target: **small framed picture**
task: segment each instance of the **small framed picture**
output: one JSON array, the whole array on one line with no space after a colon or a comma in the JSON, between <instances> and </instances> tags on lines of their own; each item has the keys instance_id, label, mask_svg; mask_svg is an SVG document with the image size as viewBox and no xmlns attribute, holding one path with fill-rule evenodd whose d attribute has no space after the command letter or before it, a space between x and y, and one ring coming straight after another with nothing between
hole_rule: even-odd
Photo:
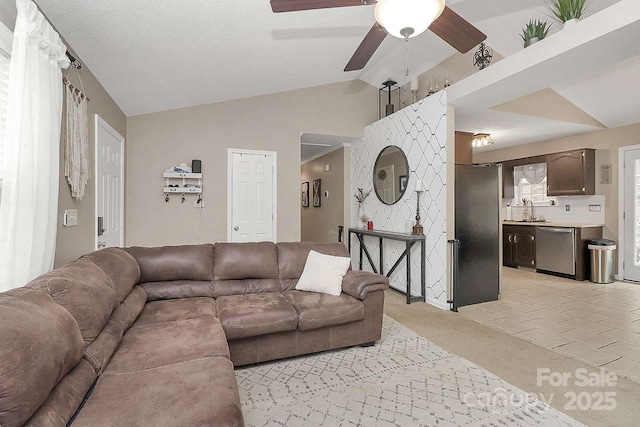
<instances>
[{"instance_id":1,"label":"small framed picture","mask_svg":"<svg viewBox=\"0 0 640 427\"><path fill-rule=\"evenodd\" d=\"M309 207L309 182L303 182L302 185L302 192L301 197L302 207Z\"/></svg>"},{"instance_id":2,"label":"small framed picture","mask_svg":"<svg viewBox=\"0 0 640 427\"><path fill-rule=\"evenodd\" d=\"M407 184L407 175L400 175L399 178L399 189L400 193L404 192L406 188Z\"/></svg>"},{"instance_id":3,"label":"small framed picture","mask_svg":"<svg viewBox=\"0 0 640 427\"><path fill-rule=\"evenodd\" d=\"M321 205L321 179L316 179L318 180L313 180L313 207L320 207Z\"/></svg>"}]
</instances>

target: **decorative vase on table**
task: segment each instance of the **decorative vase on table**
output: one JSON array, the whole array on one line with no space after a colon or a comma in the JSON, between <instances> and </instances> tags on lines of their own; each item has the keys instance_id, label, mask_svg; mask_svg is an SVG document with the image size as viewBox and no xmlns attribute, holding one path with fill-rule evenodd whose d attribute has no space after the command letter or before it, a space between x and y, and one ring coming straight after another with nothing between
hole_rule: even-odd
<instances>
[{"instance_id":1,"label":"decorative vase on table","mask_svg":"<svg viewBox=\"0 0 640 427\"><path fill-rule=\"evenodd\" d=\"M362 212L362 207L364 202L371 192L372 190L370 189L366 191L362 188L357 188L357 192L354 196L358 205L357 216L359 220L363 222L362 228L366 228L369 220L368 215Z\"/></svg>"}]
</instances>

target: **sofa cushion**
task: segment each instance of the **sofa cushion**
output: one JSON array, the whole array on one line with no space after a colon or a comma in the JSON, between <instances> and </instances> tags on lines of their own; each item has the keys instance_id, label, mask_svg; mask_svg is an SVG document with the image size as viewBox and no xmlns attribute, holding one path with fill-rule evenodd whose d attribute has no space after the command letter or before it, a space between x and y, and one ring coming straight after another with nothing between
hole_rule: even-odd
<instances>
[{"instance_id":1,"label":"sofa cushion","mask_svg":"<svg viewBox=\"0 0 640 427\"><path fill-rule=\"evenodd\" d=\"M167 299L190 298L199 297L214 297L212 281L178 280L172 281L148 282L139 284L147 293L149 297L149 301L153 301Z\"/></svg>"},{"instance_id":2,"label":"sofa cushion","mask_svg":"<svg viewBox=\"0 0 640 427\"><path fill-rule=\"evenodd\" d=\"M225 358L212 357L177 364L121 374L103 374L98 381L91 395L73 423L73 427L118 426L143 426L164 427L187 426L244 426L240 401L232 362Z\"/></svg>"},{"instance_id":3,"label":"sofa cushion","mask_svg":"<svg viewBox=\"0 0 640 427\"><path fill-rule=\"evenodd\" d=\"M114 311L111 315L107 323L94 342L85 349L84 358L88 360L94 368L97 374L101 374L117 348L123 335L131 326L143 309L147 300L147 296L143 289L136 285L127 297Z\"/></svg>"},{"instance_id":4,"label":"sofa cushion","mask_svg":"<svg viewBox=\"0 0 640 427\"><path fill-rule=\"evenodd\" d=\"M298 326L298 330L309 330L334 325L347 323L364 319L364 304L360 301L344 293L338 296L292 290L284 292L285 298L294 306L299 317Z\"/></svg>"},{"instance_id":5,"label":"sofa cushion","mask_svg":"<svg viewBox=\"0 0 640 427\"><path fill-rule=\"evenodd\" d=\"M81 257L88 259L94 263L111 278L114 288L116 296L119 302L123 301L131 291L132 287L138 283L140 279L140 269L136 260L124 250L120 248L108 248L90 253Z\"/></svg>"},{"instance_id":6,"label":"sofa cushion","mask_svg":"<svg viewBox=\"0 0 640 427\"><path fill-rule=\"evenodd\" d=\"M348 269L351 261L349 257L340 257L323 254L313 251L310 251L302 274L295 288L296 290L322 293L335 296L339 296L342 291L342 280Z\"/></svg>"},{"instance_id":7,"label":"sofa cushion","mask_svg":"<svg viewBox=\"0 0 640 427\"><path fill-rule=\"evenodd\" d=\"M124 249L138 261L141 273L140 282L144 282L184 280L207 281L212 280L213 244L197 245L170 246L149 248L143 247L132 247Z\"/></svg>"},{"instance_id":8,"label":"sofa cushion","mask_svg":"<svg viewBox=\"0 0 640 427\"><path fill-rule=\"evenodd\" d=\"M25 427L66 427L69 422L79 407L98 376L89 362L85 360L81 360L72 371L67 374L57 385L49 395L47 399L25 425Z\"/></svg>"},{"instance_id":9,"label":"sofa cushion","mask_svg":"<svg viewBox=\"0 0 640 427\"><path fill-rule=\"evenodd\" d=\"M46 400L56 384L81 361L84 343L78 326L69 312L59 305L47 294L39 290L28 288L18 288L0 294L0 425L4 427L22 426Z\"/></svg>"},{"instance_id":10,"label":"sofa cushion","mask_svg":"<svg viewBox=\"0 0 640 427\"><path fill-rule=\"evenodd\" d=\"M280 281L278 277L277 256L275 245L270 242L261 242L257 243L216 243L214 247L214 297L233 295L239 295L280 291Z\"/></svg>"},{"instance_id":11,"label":"sofa cushion","mask_svg":"<svg viewBox=\"0 0 640 427\"><path fill-rule=\"evenodd\" d=\"M119 346L106 368L105 373L123 373L155 368L213 356L229 357L228 347L223 330L218 319L210 315L203 315L195 318L171 322L148 324L139 326L135 325L124 334Z\"/></svg>"},{"instance_id":12,"label":"sofa cushion","mask_svg":"<svg viewBox=\"0 0 640 427\"><path fill-rule=\"evenodd\" d=\"M291 303L286 300L282 294L278 293L266 293L243 295L224 296L216 299L217 311L226 335L229 340L279 332L296 330L298 322L298 315Z\"/></svg>"},{"instance_id":13,"label":"sofa cushion","mask_svg":"<svg viewBox=\"0 0 640 427\"><path fill-rule=\"evenodd\" d=\"M40 277L29 283L27 287L40 289L49 294L58 304L66 309L73 316L79 327L86 345L91 344L103 328L118 302L111 279L98 266L88 259L80 259Z\"/></svg>"},{"instance_id":14,"label":"sofa cushion","mask_svg":"<svg viewBox=\"0 0 640 427\"><path fill-rule=\"evenodd\" d=\"M252 294L259 293L268 293L279 292L281 287L279 279L245 279L243 280L214 280L214 297L217 298L223 296Z\"/></svg>"},{"instance_id":15,"label":"sofa cushion","mask_svg":"<svg viewBox=\"0 0 640 427\"><path fill-rule=\"evenodd\" d=\"M278 261L279 276L281 280L282 290L289 290L294 289L303 271L308 255L309 251L313 250L322 254L344 257L349 257L348 251L344 244L340 243L312 243L290 242L276 244Z\"/></svg>"},{"instance_id":16,"label":"sofa cushion","mask_svg":"<svg viewBox=\"0 0 640 427\"><path fill-rule=\"evenodd\" d=\"M213 270L215 279L220 280L259 279L278 279L278 265L276 247L272 242L260 242L258 243L216 243L214 249L214 266Z\"/></svg>"},{"instance_id":17,"label":"sofa cushion","mask_svg":"<svg viewBox=\"0 0 640 427\"><path fill-rule=\"evenodd\" d=\"M205 315L216 317L216 304L214 299L210 298L186 298L182 299L178 299L155 301L147 303L135 322L137 326L191 319Z\"/></svg>"}]
</instances>

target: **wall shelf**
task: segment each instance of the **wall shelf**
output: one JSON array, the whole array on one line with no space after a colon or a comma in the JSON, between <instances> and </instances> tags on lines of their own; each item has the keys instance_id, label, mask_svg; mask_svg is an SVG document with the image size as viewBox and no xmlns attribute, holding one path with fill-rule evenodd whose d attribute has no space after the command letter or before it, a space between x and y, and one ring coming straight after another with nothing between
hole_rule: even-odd
<instances>
[{"instance_id":1,"label":"wall shelf","mask_svg":"<svg viewBox=\"0 0 640 427\"><path fill-rule=\"evenodd\" d=\"M200 187L164 187L163 191L166 193L202 193L202 188Z\"/></svg>"},{"instance_id":2,"label":"wall shelf","mask_svg":"<svg viewBox=\"0 0 640 427\"><path fill-rule=\"evenodd\" d=\"M163 176L166 178L176 178L195 179L202 179L202 173L189 173L169 172L164 172Z\"/></svg>"},{"instance_id":3,"label":"wall shelf","mask_svg":"<svg viewBox=\"0 0 640 427\"><path fill-rule=\"evenodd\" d=\"M165 183L163 190L166 196L166 201L168 201L169 194L200 194L203 192L202 187L202 183L203 173L197 173L169 172L164 172L163 176L165 179Z\"/></svg>"}]
</instances>

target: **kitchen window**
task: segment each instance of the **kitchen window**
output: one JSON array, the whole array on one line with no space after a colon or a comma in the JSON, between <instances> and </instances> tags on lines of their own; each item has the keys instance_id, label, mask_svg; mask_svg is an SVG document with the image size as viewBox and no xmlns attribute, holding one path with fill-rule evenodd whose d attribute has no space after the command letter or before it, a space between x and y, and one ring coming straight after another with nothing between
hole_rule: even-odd
<instances>
[{"instance_id":1,"label":"kitchen window","mask_svg":"<svg viewBox=\"0 0 640 427\"><path fill-rule=\"evenodd\" d=\"M524 165L514 167L514 182L515 184L514 193L516 204L521 204L523 198L532 201L534 205L541 206L548 206L557 202L556 198L547 196L547 167L546 163L538 163L534 164Z\"/></svg>"}]
</instances>

